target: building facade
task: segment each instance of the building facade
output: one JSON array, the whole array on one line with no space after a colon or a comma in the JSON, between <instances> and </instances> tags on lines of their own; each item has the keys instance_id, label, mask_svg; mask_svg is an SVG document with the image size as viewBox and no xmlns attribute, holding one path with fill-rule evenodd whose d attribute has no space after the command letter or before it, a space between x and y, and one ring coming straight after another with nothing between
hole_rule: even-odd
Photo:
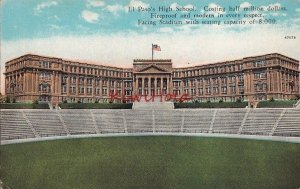
<instances>
[{"instance_id":1,"label":"building facade","mask_svg":"<svg viewBox=\"0 0 300 189\"><path fill-rule=\"evenodd\" d=\"M125 102L131 102L134 96L161 96L170 95L180 96L185 95L189 97L193 100L204 101L233 101L242 100L249 101L275 99L292 99L299 95L299 61L280 54L275 53L259 56L247 57L242 59L182 68L173 68L171 59L149 59L137 59L133 60L133 68L122 68L90 64L65 60L58 58L40 56L28 54L6 62L5 67L5 93L12 98L16 99L17 102L48 101L55 103L66 101L69 102L93 102L97 101L102 102L106 102L110 100L112 95L120 97L118 101Z\"/></svg>"}]
</instances>

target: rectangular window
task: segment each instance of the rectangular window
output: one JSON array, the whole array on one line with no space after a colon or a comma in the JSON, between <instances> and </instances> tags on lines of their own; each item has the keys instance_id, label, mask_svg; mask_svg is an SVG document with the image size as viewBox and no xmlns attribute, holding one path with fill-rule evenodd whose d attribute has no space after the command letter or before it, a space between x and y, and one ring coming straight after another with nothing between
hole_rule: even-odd
<instances>
[{"instance_id":1,"label":"rectangular window","mask_svg":"<svg viewBox=\"0 0 300 189\"><path fill-rule=\"evenodd\" d=\"M210 91L210 87L206 87L206 94L210 94L211 92Z\"/></svg>"},{"instance_id":2,"label":"rectangular window","mask_svg":"<svg viewBox=\"0 0 300 189\"><path fill-rule=\"evenodd\" d=\"M200 88L198 90L199 95L203 95L203 90L204 89Z\"/></svg>"},{"instance_id":3,"label":"rectangular window","mask_svg":"<svg viewBox=\"0 0 300 189\"><path fill-rule=\"evenodd\" d=\"M223 94L226 94L227 92L227 87L222 87L221 89Z\"/></svg>"}]
</instances>

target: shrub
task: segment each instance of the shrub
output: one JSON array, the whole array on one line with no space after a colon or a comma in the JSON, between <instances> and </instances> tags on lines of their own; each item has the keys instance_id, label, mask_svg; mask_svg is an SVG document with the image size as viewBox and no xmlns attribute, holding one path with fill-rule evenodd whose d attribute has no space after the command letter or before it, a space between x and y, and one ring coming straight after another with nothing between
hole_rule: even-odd
<instances>
[{"instance_id":1,"label":"shrub","mask_svg":"<svg viewBox=\"0 0 300 189\"><path fill-rule=\"evenodd\" d=\"M239 103L235 102L225 102L221 103L215 102L211 102L207 103L203 102L204 103L201 102L197 103L176 103L174 104L175 108L245 108L248 104L247 102L243 102Z\"/></svg>"},{"instance_id":2,"label":"shrub","mask_svg":"<svg viewBox=\"0 0 300 189\"><path fill-rule=\"evenodd\" d=\"M25 103L4 103L0 104L0 109L49 109L49 108L48 104L41 104Z\"/></svg>"},{"instance_id":3,"label":"shrub","mask_svg":"<svg viewBox=\"0 0 300 189\"><path fill-rule=\"evenodd\" d=\"M10 98L11 97L7 96L5 98L5 103L10 103L11 101L10 102Z\"/></svg>"},{"instance_id":4,"label":"shrub","mask_svg":"<svg viewBox=\"0 0 300 189\"><path fill-rule=\"evenodd\" d=\"M68 100L64 100L63 102L64 104L69 102L66 101Z\"/></svg>"},{"instance_id":5,"label":"shrub","mask_svg":"<svg viewBox=\"0 0 300 189\"><path fill-rule=\"evenodd\" d=\"M239 98L235 101L238 103L241 103L242 102L241 98Z\"/></svg>"},{"instance_id":6,"label":"shrub","mask_svg":"<svg viewBox=\"0 0 300 189\"><path fill-rule=\"evenodd\" d=\"M220 98L219 103L223 103L223 99L221 99Z\"/></svg>"},{"instance_id":7,"label":"shrub","mask_svg":"<svg viewBox=\"0 0 300 189\"><path fill-rule=\"evenodd\" d=\"M95 103L99 103L99 100L96 100Z\"/></svg>"},{"instance_id":8,"label":"shrub","mask_svg":"<svg viewBox=\"0 0 300 189\"><path fill-rule=\"evenodd\" d=\"M113 104L105 103L71 103L63 104L63 103L59 105L62 109L131 109L132 107L132 103L125 104L121 103L111 103Z\"/></svg>"},{"instance_id":9,"label":"shrub","mask_svg":"<svg viewBox=\"0 0 300 189\"><path fill-rule=\"evenodd\" d=\"M257 108L292 108L293 106L297 101L286 100L282 100L272 101L268 100L270 101L260 101L257 106Z\"/></svg>"},{"instance_id":10,"label":"shrub","mask_svg":"<svg viewBox=\"0 0 300 189\"><path fill-rule=\"evenodd\" d=\"M38 104L38 100L33 100L33 104Z\"/></svg>"},{"instance_id":11,"label":"shrub","mask_svg":"<svg viewBox=\"0 0 300 189\"><path fill-rule=\"evenodd\" d=\"M273 97L272 96L269 100L269 102L274 102L275 101Z\"/></svg>"}]
</instances>

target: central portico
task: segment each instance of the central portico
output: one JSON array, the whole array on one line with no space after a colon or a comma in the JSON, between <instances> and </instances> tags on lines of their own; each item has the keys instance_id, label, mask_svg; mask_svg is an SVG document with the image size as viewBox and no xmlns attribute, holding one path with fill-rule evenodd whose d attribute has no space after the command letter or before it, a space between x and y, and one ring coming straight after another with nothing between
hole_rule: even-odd
<instances>
[{"instance_id":1,"label":"central portico","mask_svg":"<svg viewBox=\"0 0 300 189\"><path fill-rule=\"evenodd\" d=\"M133 93L137 95L143 95L148 96L172 94L172 63L171 59L135 59L133 62Z\"/></svg>"}]
</instances>

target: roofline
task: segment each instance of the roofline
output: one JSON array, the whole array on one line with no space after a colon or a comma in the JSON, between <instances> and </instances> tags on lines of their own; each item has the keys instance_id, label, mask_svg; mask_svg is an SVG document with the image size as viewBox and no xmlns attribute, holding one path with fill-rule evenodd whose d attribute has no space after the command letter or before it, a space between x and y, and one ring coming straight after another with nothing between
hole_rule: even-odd
<instances>
[{"instance_id":1,"label":"roofline","mask_svg":"<svg viewBox=\"0 0 300 189\"><path fill-rule=\"evenodd\" d=\"M13 61L31 56L43 58L55 59L57 61L62 61L80 64L94 66L101 66L105 68L121 69L125 70L129 70L133 71L132 68L124 67L120 67L110 66L99 64L86 63L78 61L76 61L65 59L55 57L38 55L29 53L13 59L6 62L5 65L6 65ZM299 63L299 61L297 60L281 54L279 53L268 53L270 54L266 54L254 56L250 56L239 59L232 60L228 60L221 62L210 63L201 65L196 65L188 67L172 67L175 69L183 69L200 68L209 66L214 65L218 65L231 62L233 63L238 61L242 61L253 58L257 58L267 56L281 56L292 60ZM166 63L172 63L171 59L134 59L133 62L133 64L145 63L159 61L157 62Z\"/></svg>"}]
</instances>

